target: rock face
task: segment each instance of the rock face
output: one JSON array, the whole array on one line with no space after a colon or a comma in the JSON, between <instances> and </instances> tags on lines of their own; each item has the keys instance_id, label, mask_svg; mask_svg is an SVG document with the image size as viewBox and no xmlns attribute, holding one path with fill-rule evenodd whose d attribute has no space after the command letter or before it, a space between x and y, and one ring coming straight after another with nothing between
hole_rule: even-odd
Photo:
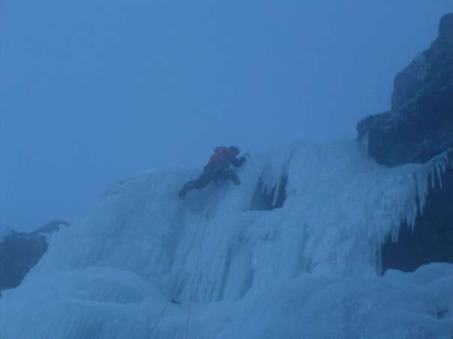
<instances>
[{"instance_id":1,"label":"rock face","mask_svg":"<svg viewBox=\"0 0 453 339\"><path fill-rule=\"evenodd\" d=\"M395 77L391 110L365 119L358 123L357 128L361 141L367 143L369 155L382 164L388 166L397 166L412 162L425 163L437 155L447 151L451 162L453 163L453 94L453 13L444 16L440 22L438 38L433 42L431 48L417 56L411 64ZM440 261L453 262L453 169L450 168L444 176L442 189L434 186L428 195L425 208L416 221L414 230L410 230L402 224L398 240L395 244L389 240L383 247L382 252L383 268L396 268L409 272L424 264Z\"/></svg>"},{"instance_id":2,"label":"rock face","mask_svg":"<svg viewBox=\"0 0 453 339\"><path fill-rule=\"evenodd\" d=\"M395 166L411 162L426 162L435 155L453 147L453 13L443 17L440 24L439 36L428 50L422 53L405 69L397 75L395 79L391 110L362 120L357 127L360 138L366 138L370 155L374 157L379 163L389 166Z\"/></svg>"},{"instance_id":3,"label":"rock face","mask_svg":"<svg viewBox=\"0 0 453 339\"><path fill-rule=\"evenodd\" d=\"M10 231L0 243L0 296L2 290L17 287L32 267L38 263L41 258L47 251L48 245L46 235L58 230L63 225L68 225L67 223L56 220L30 233L25 233Z\"/></svg>"}]
</instances>

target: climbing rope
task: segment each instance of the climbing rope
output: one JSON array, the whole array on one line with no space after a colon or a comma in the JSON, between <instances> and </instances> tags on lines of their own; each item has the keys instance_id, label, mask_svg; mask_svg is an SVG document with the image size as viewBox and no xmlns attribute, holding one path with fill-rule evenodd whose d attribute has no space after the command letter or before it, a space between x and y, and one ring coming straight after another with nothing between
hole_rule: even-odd
<instances>
[{"instance_id":1,"label":"climbing rope","mask_svg":"<svg viewBox=\"0 0 453 339\"><path fill-rule=\"evenodd\" d=\"M184 335L184 339L188 339L188 335L191 318L192 303L193 297L195 293L195 287L196 287L194 282L195 280L193 278L192 283L191 290L189 298L188 312L185 326ZM200 262L202 246L204 238L206 225L208 223L205 223L201 238L199 243L197 256L194 274L195 278L196 277L199 271Z\"/></svg>"},{"instance_id":2,"label":"climbing rope","mask_svg":"<svg viewBox=\"0 0 453 339\"><path fill-rule=\"evenodd\" d=\"M154 332L157 327L157 326L164 315L171 301L171 299L168 299L166 303L160 313L153 325L149 333L150 333L150 339L151 337L151 336Z\"/></svg>"},{"instance_id":3,"label":"climbing rope","mask_svg":"<svg viewBox=\"0 0 453 339\"><path fill-rule=\"evenodd\" d=\"M170 296L155 321L149 332L150 339L164 315L170 304L174 299L173 297L176 293L177 282L180 280L176 278L172 285ZM180 278L187 261L188 255L195 242L196 237L201 227L197 227L194 233L190 242L177 276ZM192 282L192 286L189 303L189 310L188 317L186 321L185 334L185 338L187 338L187 334L188 326L190 322L191 304L192 300L192 296L194 292L194 285ZM199 264L201 253L201 247L204 237L204 231L206 228L207 221L204 225L197 256L196 268L196 272L197 272ZM205 218L207 219L207 215Z\"/></svg>"}]
</instances>

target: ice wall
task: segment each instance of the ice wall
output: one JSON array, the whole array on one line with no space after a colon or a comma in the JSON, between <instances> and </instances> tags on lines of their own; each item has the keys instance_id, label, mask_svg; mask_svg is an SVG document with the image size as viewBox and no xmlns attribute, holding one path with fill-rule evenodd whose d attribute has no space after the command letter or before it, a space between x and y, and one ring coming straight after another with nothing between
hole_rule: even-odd
<instances>
[{"instance_id":1,"label":"ice wall","mask_svg":"<svg viewBox=\"0 0 453 339\"><path fill-rule=\"evenodd\" d=\"M438 179L449 164L443 155L424 165L411 165L389 169L381 167L367 157L354 140L318 144L302 141L279 147L251 158L238 172L243 184L237 187L230 183L213 184L203 191L191 192L183 202L176 197L184 182L197 176L200 170L181 172L151 173L117 183L104 196L89 216L72 227L52 236L49 252L18 289L5 292L0 302L0 338L182 338L330 338L373 337L373 333L386 333L396 338L416 323L433 333L443 335L449 331L451 298L441 306L432 301L444 298L445 289L428 297L433 278L421 288L411 287L414 295L426 288L426 295L417 305L421 312L390 333L385 332L389 319L380 317L379 323L372 322L371 315L381 310L378 305L383 300L388 300L387 308L395 310L395 301L405 316L414 305L406 299L397 302L396 295L408 285L379 277L379 249L386 235L397 236L400 223L403 218L411 225L422 208L430 180ZM287 177L283 207L271 210L251 210L251 203L260 180L265 191L280 184L282 176ZM442 265L441 286L452 282L451 267ZM423 318L424 313L436 314L439 308L445 317ZM362 319L362 327L353 324L353 317ZM290 332L281 337L284 327ZM390 285L393 292L386 295Z\"/></svg>"}]
</instances>

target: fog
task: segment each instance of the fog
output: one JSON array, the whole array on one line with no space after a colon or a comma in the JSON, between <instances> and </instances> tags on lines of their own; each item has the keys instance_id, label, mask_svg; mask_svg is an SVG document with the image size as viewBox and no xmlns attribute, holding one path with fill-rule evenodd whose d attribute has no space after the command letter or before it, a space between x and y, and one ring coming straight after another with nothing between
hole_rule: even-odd
<instances>
[{"instance_id":1,"label":"fog","mask_svg":"<svg viewBox=\"0 0 453 339\"><path fill-rule=\"evenodd\" d=\"M149 0L83 0L68 2L53 0L3 0L0 7L0 227L35 228L55 217L70 221L81 216L113 182L147 171L158 171L202 166L216 145L236 145L253 155L272 146L300 139L322 140L355 137L355 125L362 117L388 110L394 76L435 39L440 17L452 9L450 1L388 0L378 2L351 0L342 1L326 0L313 1L221 0L217 1Z\"/></svg>"}]
</instances>

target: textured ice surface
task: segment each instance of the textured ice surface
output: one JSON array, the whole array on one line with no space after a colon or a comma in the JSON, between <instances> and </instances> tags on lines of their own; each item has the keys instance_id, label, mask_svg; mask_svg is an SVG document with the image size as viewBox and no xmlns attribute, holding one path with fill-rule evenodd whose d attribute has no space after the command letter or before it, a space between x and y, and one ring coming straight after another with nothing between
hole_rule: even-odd
<instances>
[{"instance_id":1,"label":"textured ice surface","mask_svg":"<svg viewBox=\"0 0 453 339\"><path fill-rule=\"evenodd\" d=\"M443 155L424 165L409 165L390 169L381 167L365 156L356 141L347 140L318 144L302 141L279 147L254 157L238 170L242 186L225 183L214 184L202 191L192 191L183 202L176 197L184 182L198 175L200 169L183 172L150 173L118 183L107 192L89 216L75 225L52 236L49 252L18 289L5 291L0 303L0 339L29 338L58 339L65 338L220 338L450 338L453 334L453 266L448 264L430 264L411 274L390 271L383 277L379 276L379 249L386 235L397 237L399 224L404 218L411 226L419 210L423 208L426 192L432 180L437 181L448 166L447 160ZM283 174L287 176L286 200L282 208L266 211L250 210L250 204L259 180L264 182L264 191L278 185Z\"/></svg>"}]
</instances>

